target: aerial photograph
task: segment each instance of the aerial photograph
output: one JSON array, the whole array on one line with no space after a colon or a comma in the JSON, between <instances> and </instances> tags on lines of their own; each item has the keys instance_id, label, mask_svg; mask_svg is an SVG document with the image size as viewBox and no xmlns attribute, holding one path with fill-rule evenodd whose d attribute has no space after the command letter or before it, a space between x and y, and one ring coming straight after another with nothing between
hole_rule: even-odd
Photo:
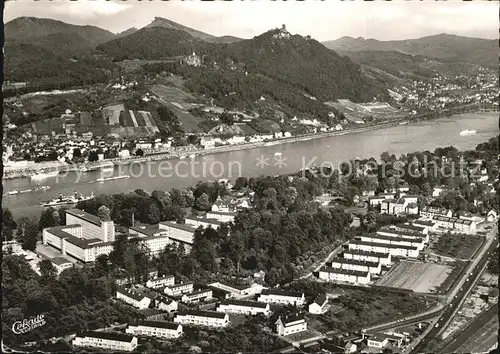
<instances>
[{"instance_id":1,"label":"aerial photograph","mask_svg":"<svg viewBox=\"0 0 500 354\"><path fill-rule=\"evenodd\" d=\"M495 1L207 1L63 0L43 1L14 0L3 3L2 223L2 320L1 353L265 353L412 354L497 353L499 321L499 95L499 2Z\"/></svg>"}]
</instances>

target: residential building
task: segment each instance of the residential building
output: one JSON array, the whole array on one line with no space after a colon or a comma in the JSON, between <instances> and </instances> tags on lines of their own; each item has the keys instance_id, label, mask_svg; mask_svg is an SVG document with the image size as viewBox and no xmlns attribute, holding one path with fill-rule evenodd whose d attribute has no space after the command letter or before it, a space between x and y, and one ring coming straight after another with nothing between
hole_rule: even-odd
<instances>
[{"instance_id":1,"label":"residential building","mask_svg":"<svg viewBox=\"0 0 500 354\"><path fill-rule=\"evenodd\" d=\"M148 308L151 302L151 299L142 294L139 293L131 289L127 289L119 286L116 293L117 298L139 309L144 309Z\"/></svg>"},{"instance_id":2,"label":"residential building","mask_svg":"<svg viewBox=\"0 0 500 354\"><path fill-rule=\"evenodd\" d=\"M173 241L170 239L168 230L161 229L157 223L156 225L139 225L129 228L129 235L136 238L140 246L147 250L147 251L151 256L156 255L163 251L167 245L171 244Z\"/></svg>"},{"instance_id":3,"label":"residential building","mask_svg":"<svg viewBox=\"0 0 500 354\"><path fill-rule=\"evenodd\" d=\"M283 318L280 316L276 322L276 333L280 336L285 336L296 333L306 331L307 329L307 323L302 315L296 315L288 316Z\"/></svg>"},{"instance_id":4,"label":"residential building","mask_svg":"<svg viewBox=\"0 0 500 354\"><path fill-rule=\"evenodd\" d=\"M156 307L160 310L168 312L174 312L178 310L178 302L163 296L157 296L154 301L155 303L155 307Z\"/></svg>"},{"instance_id":5,"label":"residential building","mask_svg":"<svg viewBox=\"0 0 500 354\"><path fill-rule=\"evenodd\" d=\"M125 332L132 335L154 337L170 339L176 339L182 336L183 332L183 328L181 324L177 323L168 322L150 321L140 321L142 322L135 323L128 326Z\"/></svg>"},{"instance_id":6,"label":"residential building","mask_svg":"<svg viewBox=\"0 0 500 354\"><path fill-rule=\"evenodd\" d=\"M172 222L159 222L159 228L162 229L167 230L169 239L174 242L179 244L183 244L185 246L185 250L188 254L190 252L194 239L194 233L196 229L189 225L185 224L180 224Z\"/></svg>"},{"instance_id":7,"label":"residential building","mask_svg":"<svg viewBox=\"0 0 500 354\"><path fill-rule=\"evenodd\" d=\"M352 249L348 249L343 252L343 256L345 259L349 259L365 261L372 262L378 262L382 265L386 266L391 264L391 253L386 253L374 252Z\"/></svg>"},{"instance_id":8,"label":"residential building","mask_svg":"<svg viewBox=\"0 0 500 354\"><path fill-rule=\"evenodd\" d=\"M406 214L418 214L418 207L416 203L417 198L412 196L406 196L396 199L391 199L385 200L380 203L381 209L381 213L386 214L394 215L396 216Z\"/></svg>"},{"instance_id":9,"label":"residential building","mask_svg":"<svg viewBox=\"0 0 500 354\"><path fill-rule=\"evenodd\" d=\"M315 299L308 307L309 313L314 314L321 314L325 312L327 308L328 300L326 293L320 293Z\"/></svg>"},{"instance_id":10,"label":"residential building","mask_svg":"<svg viewBox=\"0 0 500 354\"><path fill-rule=\"evenodd\" d=\"M452 211L449 209L426 206L420 210L420 216L426 218L431 219L436 216L452 217Z\"/></svg>"},{"instance_id":11,"label":"residential building","mask_svg":"<svg viewBox=\"0 0 500 354\"><path fill-rule=\"evenodd\" d=\"M271 312L269 303L265 303L254 301L228 300L226 300L221 302L216 311L218 312L227 313L241 314L248 315L256 315L260 313L266 316L271 314Z\"/></svg>"},{"instance_id":12,"label":"residential building","mask_svg":"<svg viewBox=\"0 0 500 354\"><path fill-rule=\"evenodd\" d=\"M358 271L363 272L368 272L372 274L380 274L381 270L381 266L380 262L376 262L357 260L345 258L337 258L339 257L331 259L330 267L335 268Z\"/></svg>"},{"instance_id":13,"label":"residential building","mask_svg":"<svg viewBox=\"0 0 500 354\"><path fill-rule=\"evenodd\" d=\"M424 226L420 225L405 224L402 224L398 225L393 225L381 228L384 230L393 230L397 231L414 232L423 235L427 235L429 232L428 228Z\"/></svg>"},{"instance_id":14,"label":"residential building","mask_svg":"<svg viewBox=\"0 0 500 354\"><path fill-rule=\"evenodd\" d=\"M215 219L221 222L233 222L236 215L236 213L232 212L211 211L210 211L205 214L205 217L211 219Z\"/></svg>"},{"instance_id":15,"label":"residential building","mask_svg":"<svg viewBox=\"0 0 500 354\"><path fill-rule=\"evenodd\" d=\"M202 326L215 327L226 327L229 323L229 315L224 313L217 312L203 311L179 311L174 318L174 322L184 324L198 325Z\"/></svg>"},{"instance_id":16,"label":"residential building","mask_svg":"<svg viewBox=\"0 0 500 354\"><path fill-rule=\"evenodd\" d=\"M260 284L244 285L233 285L225 284L220 282L216 282L209 285L231 293L231 297L238 298L257 294L261 292L263 288Z\"/></svg>"},{"instance_id":17,"label":"residential building","mask_svg":"<svg viewBox=\"0 0 500 354\"><path fill-rule=\"evenodd\" d=\"M204 149L208 149L216 147L215 146L215 141L213 137L207 136L209 137L203 137L200 142L200 145L203 146Z\"/></svg>"},{"instance_id":18,"label":"residential building","mask_svg":"<svg viewBox=\"0 0 500 354\"><path fill-rule=\"evenodd\" d=\"M358 240L353 240L348 244L349 250L361 250L374 252L385 253L390 253L392 257L396 256L403 257L417 258L419 254L418 248L413 246L397 245L393 245L386 243L379 243L369 242Z\"/></svg>"},{"instance_id":19,"label":"residential building","mask_svg":"<svg viewBox=\"0 0 500 354\"><path fill-rule=\"evenodd\" d=\"M425 242L423 238L419 237L404 237L396 236L392 235L388 236L377 234L370 234L366 235L361 235L356 238L362 241L368 242L381 243L393 245L413 246L417 248L419 251L423 250L425 246Z\"/></svg>"},{"instance_id":20,"label":"residential building","mask_svg":"<svg viewBox=\"0 0 500 354\"><path fill-rule=\"evenodd\" d=\"M186 283L175 284L171 286L169 286L164 289L164 293L167 295L172 296L179 296L184 294L193 292L194 283L192 282L184 282Z\"/></svg>"},{"instance_id":21,"label":"residential building","mask_svg":"<svg viewBox=\"0 0 500 354\"><path fill-rule=\"evenodd\" d=\"M437 224L434 222L433 221L422 218L423 219L418 219L413 221L412 224L417 226L421 226L425 227L428 231L433 231L437 228Z\"/></svg>"},{"instance_id":22,"label":"residential building","mask_svg":"<svg viewBox=\"0 0 500 354\"><path fill-rule=\"evenodd\" d=\"M50 259L50 260L57 271L57 274L59 274L66 269L73 267L73 263L65 258L63 257L57 257Z\"/></svg>"},{"instance_id":23,"label":"residential building","mask_svg":"<svg viewBox=\"0 0 500 354\"><path fill-rule=\"evenodd\" d=\"M185 220L185 224L191 226L195 228L201 227L206 228L210 227L217 230L221 225L223 223L216 219L202 218L190 217L186 217Z\"/></svg>"},{"instance_id":24,"label":"residential building","mask_svg":"<svg viewBox=\"0 0 500 354\"><path fill-rule=\"evenodd\" d=\"M496 220L497 218L497 212L493 209L491 209L487 214L486 219L488 222L492 222Z\"/></svg>"},{"instance_id":25,"label":"residential building","mask_svg":"<svg viewBox=\"0 0 500 354\"><path fill-rule=\"evenodd\" d=\"M337 282L345 282L353 284L368 284L370 281L370 273L361 271L349 270L338 268L324 267L319 270L319 274L318 278L328 282L332 281Z\"/></svg>"},{"instance_id":26,"label":"residential building","mask_svg":"<svg viewBox=\"0 0 500 354\"><path fill-rule=\"evenodd\" d=\"M401 238L415 241L419 241L421 240L425 243L429 243L429 234L421 234L420 232L416 231L397 229L388 227L384 227L377 231L376 235L395 238Z\"/></svg>"},{"instance_id":27,"label":"residential building","mask_svg":"<svg viewBox=\"0 0 500 354\"><path fill-rule=\"evenodd\" d=\"M173 286L175 282L175 277L172 275L165 275L167 276L158 277L150 279L146 282L146 287L155 289L169 286Z\"/></svg>"},{"instance_id":28,"label":"residential building","mask_svg":"<svg viewBox=\"0 0 500 354\"><path fill-rule=\"evenodd\" d=\"M305 297L303 293L286 291L282 290L274 289L264 289L259 296L258 299L259 302L272 303L276 303L280 304L300 306L304 305L305 301Z\"/></svg>"},{"instance_id":29,"label":"residential building","mask_svg":"<svg viewBox=\"0 0 500 354\"><path fill-rule=\"evenodd\" d=\"M476 227L476 221L457 219L459 218L446 217L440 216L436 216L431 219L440 227L460 231L470 232L475 231Z\"/></svg>"},{"instance_id":30,"label":"residential building","mask_svg":"<svg viewBox=\"0 0 500 354\"><path fill-rule=\"evenodd\" d=\"M103 350L122 351L130 352L136 349L138 344L137 341L137 337L129 335L106 332L89 331L82 334L76 335L72 342L73 345L77 347L96 348Z\"/></svg>"},{"instance_id":31,"label":"residential building","mask_svg":"<svg viewBox=\"0 0 500 354\"><path fill-rule=\"evenodd\" d=\"M206 301L212 299L212 290L208 289L204 289L202 290L196 291L191 293L185 294L182 296L181 301L185 303L193 303L201 301Z\"/></svg>"},{"instance_id":32,"label":"residential building","mask_svg":"<svg viewBox=\"0 0 500 354\"><path fill-rule=\"evenodd\" d=\"M367 346L371 348L383 349L384 348L389 344L388 338L385 336L375 335L371 335L367 340Z\"/></svg>"}]
</instances>

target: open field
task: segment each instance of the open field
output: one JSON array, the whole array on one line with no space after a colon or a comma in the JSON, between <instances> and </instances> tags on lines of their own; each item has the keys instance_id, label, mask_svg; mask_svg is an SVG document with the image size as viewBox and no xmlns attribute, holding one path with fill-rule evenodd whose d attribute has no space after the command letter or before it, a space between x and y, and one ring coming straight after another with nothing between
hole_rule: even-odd
<instances>
[{"instance_id":1,"label":"open field","mask_svg":"<svg viewBox=\"0 0 500 354\"><path fill-rule=\"evenodd\" d=\"M200 125L204 120L189 113L188 111L192 106L189 102L196 101L195 97L175 87L160 85L156 85L151 88L152 92L160 98L160 103L167 105L175 114L178 118L182 129L187 133L193 133L204 132Z\"/></svg>"},{"instance_id":2,"label":"open field","mask_svg":"<svg viewBox=\"0 0 500 354\"><path fill-rule=\"evenodd\" d=\"M319 337L318 334L312 331L308 330L305 331L291 334L284 337L284 339L290 342L300 343L302 342L306 342L315 339Z\"/></svg>"},{"instance_id":3,"label":"open field","mask_svg":"<svg viewBox=\"0 0 500 354\"><path fill-rule=\"evenodd\" d=\"M446 279L453 269L444 265L440 265L431 263L417 262L402 261L378 281L377 285L401 288L423 293L434 292Z\"/></svg>"},{"instance_id":4,"label":"open field","mask_svg":"<svg viewBox=\"0 0 500 354\"><path fill-rule=\"evenodd\" d=\"M475 252L482 244L484 240L484 237L476 235L452 234L441 234L438 238L431 246L431 250L436 254L465 260L470 259Z\"/></svg>"}]
</instances>

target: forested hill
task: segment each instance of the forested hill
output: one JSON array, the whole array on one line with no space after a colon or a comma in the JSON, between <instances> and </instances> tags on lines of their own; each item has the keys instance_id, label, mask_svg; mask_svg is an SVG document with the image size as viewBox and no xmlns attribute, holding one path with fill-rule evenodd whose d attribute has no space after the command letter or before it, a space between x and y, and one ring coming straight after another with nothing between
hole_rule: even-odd
<instances>
[{"instance_id":1,"label":"forested hill","mask_svg":"<svg viewBox=\"0 0 500 354\"><path fill-rule=\"evenodd\" d=\"M175 72L184 76L196 77L190 88L198 92L212 95L214 87L210 82L216 80L220 86L226 86L228 90L222 89L221 96L226 96L232 92L231 98L225 99L235 101L246 100L251 101L257 99L262 95L267 95L286 105L297 100L304 100L304 93L316 97L319 102L341 98L347 98L357 101L371 101L376 96L384 96L384 91L378 83L365 77L361 72L360 67L349 59L329 50L314 39L290 34L284 29L274 29L252 39L229 43L211 43L195 38L183 31L159 27L142 29L128 36L110 41L98 46L97 50L116 60L131 59L161 59L181 55L187 55L194 51L203 57L203 64L212 70L185 69Z\"/></svg>"},{"instance_id":2,"label":"forested hill","mask_svg":"<svg viewBox=\"0 0 500 354\"><path fill-rule=\"evenodd\" d=\"M75 42L79 42L81 48L88 47L94 47L99 44L113 39L116 36L111 32L95 26L82 26L70 24L60 21L51 19L31 17L19 17L5 24L5 37L6 41L14 40L26 43L37 44L41 45L40 41L44 41L46 45L50 45L52 49L57 51L57 47L63 47L67 43L59 43L56 41L61 39L63 34L69 37L75 37ZM54 38L54 41L49 42L47 38Z\"/></svg>"},{"instance_id":3,"label":"forested hill","mask_svg":"<svg viewBox=\"0 0 500 354\"><path fill-rule=\"evenodd\" d=\"M333 50L344 53L363 51L382 51L399 52L412 55L422 56L448 63L453 62L463 62L476 65L480 65L486 68L498 69L498 40L478 38L473 38L447 34L439 34L437 35L429 36L416 39L392 41L382 41L371 39L344 37L335 40L323 42L325 46Z\"/></svg>"}]
</instances>

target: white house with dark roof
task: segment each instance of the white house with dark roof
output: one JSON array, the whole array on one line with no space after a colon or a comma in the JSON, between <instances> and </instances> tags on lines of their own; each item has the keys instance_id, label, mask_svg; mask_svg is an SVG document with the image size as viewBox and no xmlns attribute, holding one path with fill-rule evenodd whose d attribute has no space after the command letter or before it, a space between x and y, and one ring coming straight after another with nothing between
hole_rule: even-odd
<instances>
[{"instance_id":1,"label":"white house with dark roof","mask_svg":"<svg viewBox=\"0 0 500 354\"><path fill-rule=\"evenodd\" d=\"M419 252L418 248L414 246L398 245L386 243L380 243L357 240L353 240L348 243L349 250L360 250L372 252L383 253L390 253L392 257L396 256L403 257L418 258Z\"/></svg>"},{"instance_id":2,"label":"white house with dark roof","mask_svg":"<svg viewBox=\"0 0 500 354\"><path fill-rule=\"evenodd\" d=\"M429 219L431 219L436 216L452 217L452 211L449 209L434 207L428 206L424 206L420 211L420 216Z\"/></svg>"},{"instance_id":3,"label":"white house with dark roof","mask_svg":"<svg viewBox=\"0 0 500 354\"><path fill-rule=\"evenodd\" d=\"M204 301L211 300L212 298L212 290L208 289L204 289L196 291L186 294L184 294L181 299L182 302L190 304L191 303L195 303L200 301Z\"/></svg>"},{"instance_id":4,"label":"white house with dark roof","mask_svg":"<svg viewBox=\"0 0 500 354\"><path fill-rule=\"evenodd\" d=\"M210 227L217 230L222 224L222 222L216 219L210 218L185 217L185 224L189 225L195 228L201 227L206 228Z\"/></svg>"},{"instance_id":5,"label":"white house with dark roof","mask_svg":"<svg viewBox=\"0 0 500 354\"><path fill-rule=\"evenodd\" d=\"M177 323L168 322L150 321L141 321L128 326L125 332L132 335L154 337L170 339L176 339L182 336L183 332L183 328L181 324Z\"/></svg>"},{"instance_id":6,"label":"white house with dark roof","mask_svg":"<svg viewBox=\"0 0 500 354\"><path fill-rule=\"evenodd\" d=\"M116 294L117 298L139 309L144 309L148 308L151 302L151 299L140 293L133 290L124 288L118 286Z\"/></svg>"},{"instance_id":7,"label":"white house with dark roof","mask_svg":"<svg viewBox=\"0 0 500 354\"><path fill-rule=\"evenodd\" d=\"M329 282L344 282L354 284L368 284L371 280L369 271L364 272L360 271L350 270L338 268L326 267L322 267L319 271L318 279Z\"/></svg>"},{"instance_id":8,"label":"white house with dark roof","mask_svg":"<svg viewBox=\"0 0 500 354\"><path fill-rule=\"evenodd\" d=\"M73 346L77 347L94 348L113 351L123 351L130 352L136 349L138 345L137 337L131 335L106 332L89 331L81 334L77 334L72 341Z\"/></svg>"},{"instance_id":9,"label":"white house with dark roof","mask_svg":"<svg viewBox=\"0 0 500 354\"><path fill-rule=\"evenodd\" d=\"M361 250L350 249L343 251L343 257L346 259L351 259L372 262L378 262L382 265L386 266L391 264L391 257L390 253L384 253L365 251Z\"/></svg>"},{"instance_id":10,"label":"white house with dark roof","mask_svg":"<svg viewBox=\"0 0 500 354\"><path fill-rule=\"evenodd\" d=\"M228 284L220 282L210 283L209 285L231 293L231 297L238 298L244 297L257 294L261 292L263 288L260 284L244 285L240 285Z\"/></svg>"},{"instance_id":11,"label":"white house with dark roof","mask_svg":"<svg viewBox=\"0 0 500 354\"><path fill-rule=\"evenodd\" d=\"M215 219L221 222L233 222L235 217L237 214L233 212L226 212L214 211L210 211L205 214L205 217L211 219Z\"/></svg>"},{"instance_id":12,"label":"white house with dark roof","mask_svg":"<svg viewBox=\"0 0 500 354\"><path fill-rule=\"evenodd\" d=\"M54 266L54 267L57 271L57 274L59 274L66 269L68 269L74 266L74 264L70 261L63 257L55 257L51 259L50 260Z\"/></svg>"},{"instance_id":13,"label":"white house with dark roof","mask_svg":"<svg viewBox=\"0 0 500 354\"><path fill-rule=\"evenodd\" d=\"M486 219L488 222L492 222L496 220L497 218L497 212L493 209L491 209L487 214Z\"/></svg>"},{"instance_id":14,"label":"white house with dark roof","mask_svg":"<svg viewBox=\"0 0 500 354\"><path fill-rule=\"evenodd\" d=\"M309 306L308 309L309 313L314 314L321 314L325 312L327 310L328 300L326 293L320 293L315 299Z\"/></svg>"},{"instance_id":15,"label":"white house with dark roof","mask_svg":"<svg viewBox=\"0 0 500 354\"><path fill-rule=\"evenodd\" d=\"M174 318L174 322L183 324L188 325L195 325L211 327L225 327L229 325L229 315L224 313L207 311L179 311Z\"/></svg>"},{"instance_id":16,"label":"white house with dark roof","mask_svg":"<svg viewBox=\"0 0 500 354\"><path fill-rule=\"evenodd\" d=\"M178 244L183 244L187 253L189 253L191 249L192 245L194 241L194 233L197 229L187 224L182 224L171 222L166 221L159 223L159 228L162 229L167 230L169 239L174 242Z\"/></svg>"},{"instance_id":17,"label":"white house with dark roof","mask_svg":"<svg viewBox=\"0 0 500 354\"><path fill-rule=\"evenodd\" d=\"M153 225L146 225L142 224L129 228L129 236L134 237L138 240L139 245L142 245L147 251L151 255L155 255L163 251L165 247L173 242L169 237L168 231L159 227L159 224Z\"/></svg>"},{"instance_id":18,"label":"white house with dark roof","mask_svg":"<svg viewBox=\"0 0 500 354\"><path fill-rule=\"evenodd\" d=\"M381 266L380 262L376 261L377 262L358 260L343 258L336 257L331 259L330 266L333 268L337 268L342 269L359 271L364 272L368 272L372 274L380 274L381 270Z\"/></svg>"},{"instance_id":19,"label":"white house with dark roof","mask_svg":"<svg viewBox=\"0 0 500 354\"><path fill-rule=\"evenodd\" d=\"M146 282L146 287L154 289L170 286L174 285L175 281L175 277L172 275L165 275L167 276L157 277L150 279Z\"/></svg>"},{"instance_id":20,"label":"white house with dark roof","mask_svg":"<svg viewBox=\"0 0 500 354\"><path fill-rule=\"evenodd\" d=\"M269 303L266 303L255 301L229 300L225 300L220 303L216 310L217 312L250 315L262 314L266 316L271 314L270 306Z\"/></svg>"},{"instance_id":21,"label":"white house with dark roof","mask_svg":"<svg viewBox=\"0 0 500 354\"><path fill-rule=\"evenodd\" d=\"M178 310L178 302L168 298L164 296L159 295L154 299L155 307L162 311L170 312L174 312Z\"/></svg>"},{"instance_id":22,"label":"white house with dark roof","mask_svg":"<svg viewBox=\"0 0 500 354\"><path fill-rule=\"evenodd\" d=\"M189 281L191 282L186 282L172 285L165 288L164 291L165 294L171 296L180 296L184 294L193 292L194 288L194 282Z\"/></svg>"},{"instance_id":23,"label":"white house with dark roof","mask_svg":"<svg viewBox=\"0 0 500 354\"><path fill-rule=\"evenodd\" d=\"M276 329L276 333L280 336L285 336L296 333L302 332L307 330L307 323L305 320L303 315L293 315L282 318L281 315L275 323Z\"/></svg>"},{"instance_id":24,"label":"white house with dark roof","mask_svg":"<svg viewBox=\"0 0 500 354\"><path fill-rule=\"evenodd\" d=\"M360 235L356 237L362 241L380 243L384 243L394 245L414 246L420 251L424 249L425 245L425 239L421 237L409 237L393 236L389 236L377 234L369 234L365 235Z\"/></svg>"},{"instance_id":25,"label":"white house with dark roof","mask_svg":"<svg viewBox=\"0 0 500 354\"><path fill-rule=\"evenodd\" d=\"M303 306L305 303L305 298L304 293L288 291L276 289L264 289L258 297L258 302L273 303L288 305Z\"/></svg>"},{"instance_id":26,"label":"white house with dark roof","mask_svg":"<svg viewBox=\"0 0 500 354\"><path fill-rule=\"evenodd\" d=\"M110 220L106 221L100 219L99 217L79 209L69 209L65 211L66 217L66 225L76 224L81 225L82 229L82 237L88 239L94 238L98 238L105 242L113 242L115 239L115 230L113 221Z\"/></svg>"}]
</instances>

